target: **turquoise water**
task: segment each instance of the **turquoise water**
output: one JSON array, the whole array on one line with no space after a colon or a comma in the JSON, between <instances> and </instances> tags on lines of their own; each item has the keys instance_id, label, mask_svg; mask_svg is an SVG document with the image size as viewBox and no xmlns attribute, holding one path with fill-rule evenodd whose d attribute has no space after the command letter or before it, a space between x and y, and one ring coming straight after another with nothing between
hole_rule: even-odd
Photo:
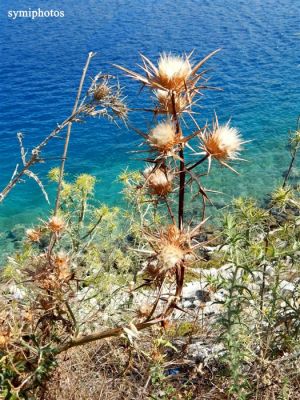
<instances>
[{"instance_id":1,"label":"turquoise water","mask_svg":"<svg viewBox=\"0 0 300 400\"><path fill-rule=\"evenodd\" d=\"M300 67L299 62L299 1L291 0L213 0L166 0L142 2L138 0L83 0L58 2L44 0L38 4L28 1L2 0L0 8L1 21L0 28L1 63L0 70L1 93L0 144L0 187L5 185L20 158L16 133L20 131L25 135L25 146L29 149L38 142L69 114L73 104L82 70L88 51L94 51L98 54L93 60L89 74L93 75L100 70L118 74L111 64L118 63L134 69L139 60L139 50L154 60L161 51L188 52L195 48L195 58L201 58L219 46L223 50L208 62L212 84L222 88L223 92L207 92L201 103L200 123L211 120L215 111L223 123L232 117L232 123L239 128L246 140L254 140L247 145L243 155L249 161L238 166L240 177L224 170L214 169L208 187L225 193L215 202L221 205L233 196L244 194L256 196L261 199L279 181L286 168L289 156L286 150L286 139L289 129L293 129L299 112ZM116 181L116 176L127 167L135 169L138 165L129 151L135 149L139 141L134 133L123 126L118 127L103 120L92 120L73 127L67 170L70 177L83 172L94 174L100 181L96 194L101 201L111 204L120 204L120 186ZM5 232L17 223L31 224L45 213L47 205L39 189L33 181L18 185L0 207L1 232ZM25 10L29 7L35 8L64 10L64 18L43 18L32 20L26 18L10 19L6 16L9 10ZM139 86L121 75L120 77L129 106L140 105L144 95L138 97ZM132 124L141 128L147 126L151 117L132 113L130 117ZM45 156L50 157L61 153L63 142L56 140L48 147ZM50 161L38 168L40 177L45 178L46 171L57 164ZM53 200L53 190L45 179L45 185Z\"/></svg>"}]
</instances>

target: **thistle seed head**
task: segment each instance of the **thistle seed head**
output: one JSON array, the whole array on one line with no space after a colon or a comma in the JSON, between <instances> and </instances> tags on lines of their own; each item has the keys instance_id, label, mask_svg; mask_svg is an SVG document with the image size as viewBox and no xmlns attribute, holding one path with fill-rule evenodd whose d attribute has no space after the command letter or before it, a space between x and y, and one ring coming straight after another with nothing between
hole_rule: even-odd
<instances>
[{"instance_id":1,"label":"thistle seed head","mask_svg":"<svg viewBox=\"0 0 300 400\"><path fill-rule=\"evenodd\" d=\"M155 253L155 258L158 264L154 265L150 259L148 273L153 276L160 276L166 273L170 273L178 266L185 261L185 256L193 251L190 245L190 238L189 234L179 230L175 225L170 225L155 234L150 234L148 240Z\"/></svg>"},{"instance_id":2,"label":"thistle seed head","mask_svg":"<svg viewBox=\"0 0 300 400\"><path fill-rule=\"evenodd\" d=\"M158 83L163 87L170 90L177 91L181 91L184 87L192 72L192 68L190 62L188 58L183 56L176 56L169 54L163 53L160 57L158 61L158 75L156 78Z\"/></svg>"},{"instance_id":3,"label":"thistle seed head","mask_svg":"<svg viewBox=\"0 0 300 400\"><path fill-rule=\"evenodd\" d=\"M50 231L54 233L60 233L65 227L65 222L62 217L56 216L54 216L49 219L47 226Z\"/></svg>"},{"instance_id":4,"label":"thistle seed head","mask_svg":"<svg viewBox=\"0 0 300 400\"><path fill-rule=\"evenodd\" d=\"M172 183L174 176L172 172L165 169L159 168L155 169L155 167L149 167L144 170L143 174L147 181L147 186L151 194L159 196L165 196L171 192L172 192Z\"/></svg>"},{"instance_id":5,"label":"thistle seed head","mask_svg":"<svg viewBox=\"0 0 300 400\"><path fill-rule=\"evenodd\" d=\"M243 142L239 132L237 129L229 126L229 122L225 125L216 125L213 131L207 132L202 136L203 146L206 152L214 158L220 161L232 160L236 158L241 150Z\"/></svg>"},{"instance_id":6,"label":"thistle seed head","mask_svg":"<svg viewBox=\"0 0 300 400\"><path fill-rule=\"evenodd\" d=\"M168 121L159 123L156 127L151 130L148 136L148 141L151 147L155 148L158 151L162 153L166 153L172 150L175 145L177 144L178 140L174 124L170 121Z\"/></svg>"},{"instance_id":7,"label":"thistle seed head","mask_svg":"<svg viewBox=\"0 0 300 400\"><path fill-rule=\"evenodd\" d=\"M173 244L170 243L163 246L158 254L158 259L164 270L170 270L174 268L180 264L184 259L185 253L185 251L177 245Z\"/></svg>"},{"instance_id":8,"label":"thistle seed head","mask_svg":"<svg viewBox=\"0 0 300 400\"><path fill-rule=\"evenodd\" d=\"M101 83L103 84L98 85L95 89L93 94L94 98L96 101L100 101L104 99L108 96L109 96L111 92L111 88L105 83Z\"/></svg>"},{"instance_id":9,"label":"thistle seed head","mask_svg":"<svg viewBox=\"0 0 300 400\"><path fill-rule=\"evenodd\" d=\"M39 242L41 238L41 231L38 229L27 229L26 231L26 235L28 239L32 242Z\"/></svg>"},{"instance_id":10,"label":"thistle seed head","mask_svg":"<svg viewBox=\"0 0 300 400\"><path fill-rule=\"evenodd\" d=\"M203 78L205 71L199 72L204 63L220 50L218 49L209 54L203 59L195 64L192 64L190 60L192 54L179 56L165 53L161 54L156 65L149 59L145 56L141 55L143 65L142 68L144 75L121 66L115 65L118 68L124 71L127 75L154 90L161 89L176 93L187 92L192 93L194 92L199 93L199 89L197 86L197 82ZM201 85L201 89L209 88L204 85Z\"/></svg>"},{"instance_id":11,"label":"thistle seed head","mask_svg":"<svg viewBox=\"0 0 300 400\"><path fill-rule=\"evenodd\" d=\"M63 252L59 252L58 254L54 256L53 263L55 267L57 276L59 280L64 281L65 281L69 280L71 276L70 261L69 257Z\"/></svg>"}]
</instances>

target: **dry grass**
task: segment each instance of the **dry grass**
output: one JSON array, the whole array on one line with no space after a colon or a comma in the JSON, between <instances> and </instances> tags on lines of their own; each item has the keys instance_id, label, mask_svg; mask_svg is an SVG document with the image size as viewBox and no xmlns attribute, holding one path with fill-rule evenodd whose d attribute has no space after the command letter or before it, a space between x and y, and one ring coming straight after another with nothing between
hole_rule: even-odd
<instances>
[{"instance_id":1,"label":"dry grass","mask_svg":"<svg viewBox=\"0 0 300 400\"><path fill-rule=\"evenodd\" d=\"M128 348L118 347L108 342L104 343L100 343L92 343L86 346L73 349L61 356L58 362L58 367L52 378L48 383L45 392L41 395L41 399L54 400L76 400L101 399L105 400L112 399L129 399L138 398L138 392L143 383L142 377L137 374L134 381L127 378L126 369L128 368L129 356Z\"/></svg>"},{"instance_id":2,"label":"dry grass","mask_svg":"<svg viewBox=\"0 0 300 400\"><path fill-rule=\"evenodd\" d=\"M147 333L142 340L137 343L138 348L135 349L126 345L121 339L110 341L91 343L86 346L72 349L59 357L58 367L49 381L37 397L42 400L136 400L148 400L152 399L161 400L225 400L237 398L229 393L230 382L228 378L226 370L222 364L216 363L205 367L184 361L185 346L189 339L183 340L179 353L167 352L163 363L164 371L171 367L179 367L180 373L176 375L166 375L162 389L153 384L153 373L150 368L159 356L149 347L155 338ZM244 399L251 400L299 400L298 388L300 387L299 372L300 362L289 362L285 364L268 364L263 369L254 363L248 366L248 376L252 381L253 387L258 386ZM152 360L145 356L143 352L151 354ZM172 388L173 392L168 393L167 387Z\"/></svg>"}]
</instances>

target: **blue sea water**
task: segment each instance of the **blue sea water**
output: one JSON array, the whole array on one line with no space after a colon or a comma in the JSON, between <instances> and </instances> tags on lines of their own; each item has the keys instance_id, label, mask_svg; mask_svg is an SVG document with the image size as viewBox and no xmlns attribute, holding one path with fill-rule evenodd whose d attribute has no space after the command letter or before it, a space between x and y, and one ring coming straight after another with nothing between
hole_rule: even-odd
<instances>
[{"instance_id":1,"label":"blue sea water","mask_svg":"<svg viewBox=\"0 0 300 400\"><path fill-rule=\"evenodd\" d=\"M223 88L221 92L206 92L201 104L201 114L197 117L200 124L212 120L215 111L222 123L232 117L232 124L238 127L246 140L251 140L242 156L249 161L238 166L239 177L225 170L214 169L211 179L207 184L210 188L224 192L221 203L237 195L251 195L262 199L281 179L290 157L286 150L287 134L290 129L294 129L300 109L299 104L300 74L300 35L299 0L96 0L34 1L2 0L0 7L0 39L1 57L0 72L1 98L0 139L0 188L6 184L19 160L19 150L16 135L20 130L24 135L25 147L29 150L35 145L69 114L72 108L83 66L89 51L97 52L89 71L89 77L100 71L119 74L129 106L141 104L138 84L124 77L111 65L115 63L134 69L139 60L139 51L155 60L161 51L180 53L194 51L194 60L200 59L216 48L223 48L207 65L210 69L211 84ZM121 124L120 128L104 120L97 119L73 126L69 156L66 167L70 177L83 172L94 174L99 181L96 194L101 201L111 204L120 204L120 186L115 179L125 167L136 168L137 163L129 152L135 149L139 140L134 133ZM0 206L0 227L2 234L18 223L30 225L48 209L40 190L34 182L28 181L18 185ZM30 6L32 10L39 7L43 10L64 10L64 18L18 18L14 20L8 17L9 10L28 10ZM49 161L37 169L53 201L53 189L45 179L46 172L58 162ZM53 140L44 154L49 158L62 153L63 141ZM143 128L151 117L133 113L130 117L131 124Z\"/></svg>"}]
</instances>

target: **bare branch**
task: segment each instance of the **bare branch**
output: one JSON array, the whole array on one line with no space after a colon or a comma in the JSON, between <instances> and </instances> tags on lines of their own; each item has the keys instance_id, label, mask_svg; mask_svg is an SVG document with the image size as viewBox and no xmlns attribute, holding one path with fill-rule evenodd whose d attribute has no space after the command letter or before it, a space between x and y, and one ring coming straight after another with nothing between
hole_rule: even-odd
<instances>
[{"instance_id":1,"label":"bare branch","mask_svg":"<svg viewBox=\"0 0 300 400\"><path fill-rule=\"evenodd\" d=\"M65 142L60 169L58 186L57 193L56 202L55 204L54 215L56 215L58 211L60 203L60 194L62 189L62 185L65 165L68 149L71 132L72 127L72 123L71 120L68 124L68 127ZM72 114L76 113L78 106L79 101L82 91L83 86L88 68L89 65L92 58L95 54L96 53L90 52L86 61L82 74L77 94L75 102L73 108Z\"/></svg>"}]
</instances>

